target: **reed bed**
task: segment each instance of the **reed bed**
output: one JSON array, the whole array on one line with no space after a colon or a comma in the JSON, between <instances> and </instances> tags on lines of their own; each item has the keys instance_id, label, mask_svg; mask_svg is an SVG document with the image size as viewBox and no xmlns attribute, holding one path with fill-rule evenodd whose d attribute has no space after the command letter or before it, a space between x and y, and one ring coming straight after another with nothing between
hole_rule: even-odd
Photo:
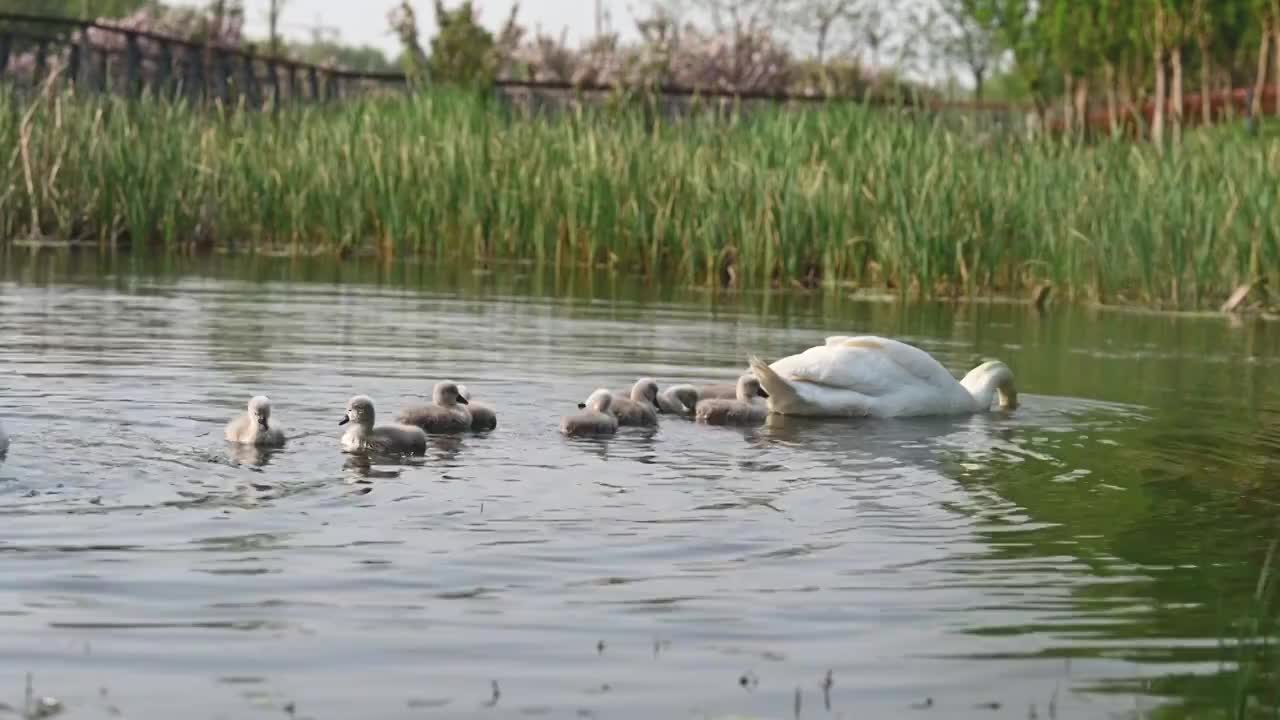
<instances>
[{"instance_id":1,"label":"reed bed","mask_svg":"<svg viewBox=\"0 0 1280 720\"><path fill-rule=\"evenodd\" d=\"M1050 139L1031 141L986 136L855 104L753 111L730 118L696 115L672 121L635 109L597 109L534 118L486 97L442 91L264 113L52 93L26 100L0 93L0 243L79 239L104 249L151 253L215 250L284 254L359 253L464 265L514 260L571 268L606 265L680 285L763 287L806 286L888 288L920 294L1015 294L1047 281L1069 296L1185 307L1219 301L1241 283L1274 280L1280 261L1280 140L1250 138L1235 130L1203 131L1166 150L1118 142L1084 145Z\"/></svg>"}]
</instances>

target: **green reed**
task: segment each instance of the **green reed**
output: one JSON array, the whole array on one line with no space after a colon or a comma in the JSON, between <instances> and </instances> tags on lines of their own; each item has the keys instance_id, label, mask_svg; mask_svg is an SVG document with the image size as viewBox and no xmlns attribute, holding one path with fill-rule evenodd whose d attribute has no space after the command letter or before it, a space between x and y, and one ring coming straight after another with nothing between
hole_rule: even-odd
<instances>
[{"instance_id":1,"label":"green reed","mask_svg":"<svg viewBox=\"0 0 1280 720\"><path fill-rule=\"evenodd\" d=\"M91 240L104 248L130 247L134 252L186 252L203 247L281 254L364 253L456 263L519 260L565 267L608 266L681 285L874 287L924 293L1018 293L1045 280L1075 297L1186 306L1219 300L1240 283L1275 277L1280 259L1280 139L1247 139L1237 129L1188 134L1183 146L1161 153L1151 146L1107 142L1090 145L985 136L854 104L747 111L731 119L697 116L679 121L659 120L638 109L591 110L534 119L476 96L443 92L265 113L199 109L159 101L136 102L53 93L34 100L0 92L0 242L38 238Z\"/></svg>"}]
</instances>

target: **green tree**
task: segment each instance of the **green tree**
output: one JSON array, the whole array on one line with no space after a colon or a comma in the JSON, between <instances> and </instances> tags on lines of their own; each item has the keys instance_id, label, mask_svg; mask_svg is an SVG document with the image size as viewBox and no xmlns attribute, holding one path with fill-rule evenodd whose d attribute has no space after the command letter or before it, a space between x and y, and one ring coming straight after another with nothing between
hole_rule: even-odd
<instances>
[{"instance_id":1,"label":"green tree","mask_svg":"<svg viewBox=\"0 0 1280 720\"><path fill-rule=\"evenodd\" d=\"M497 64L494 51L495 45L493 35L478 22L471 0L464 0L455 10L446 9L441 0L435 0L434 7L438 30L437 34L431 39L428 66L430 75L434 81L473 87L491 86L496 76Z\"/></svg>"}]
</instances>

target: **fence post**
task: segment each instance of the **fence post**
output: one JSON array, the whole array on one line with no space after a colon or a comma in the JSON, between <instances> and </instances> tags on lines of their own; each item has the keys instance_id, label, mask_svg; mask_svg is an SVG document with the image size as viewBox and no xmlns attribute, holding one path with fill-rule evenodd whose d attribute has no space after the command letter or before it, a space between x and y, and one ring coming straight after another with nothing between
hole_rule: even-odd
<instances>
[{"instance_id":1,"label":"fence post","mask_svg":"<svg viewBox=\"0 0 1280 720\"><path fill-rule=\"evenodd\" d=\"M40 40L37 44L35 55L35 64L33 76L33 86L37 86L43 80L46 73L47 65L47 40Z\"/></svg>"},{"instance_id":2,"label":"fence post","mask_svg":"<svg viewBox=\"0 0 1280 720\"><path fill-rule=\"evenodd\" d=\"M308 77L310 89L310 96L312 101L318 102L320 98L319 78L317 69L314 65L308 68Z\"/></svg>"},{"instance_id":3,"label":"fence post","mask_svg":"<svg viewBox=\"0 0 1280 720\"><path fill-rule=\"evenodd\" d=\"M0 36L0 77L3 76L8 64L12 45L12 36L8 33L2 33Z\"/></svg>"},{"instance_id":4,"label":"fence post","mask_svg":"<svg viewBox=\"0 0 1280 720\"><path fill-rule=\"evenodd\" d=\"M207 92L206 81L206 74L204 62L204 52L199 46L191 45L187 48L188 65L187 74L189 84L188 93L193 102L198 102L205 97Z\"/></svg>"},{"instance_id":5,"label":"fence post","mask_svg":"<svg viewBox=\"0 0 1280 720\"><path fill-rule=\"evenodd\" d=\"M298 102L298 97L300 90L300 85L297 71L299 70L295 64L289 62L288 67L289 99L292 104Z\"/></svg>"},{"instance_id":6,"label":"fence post","mask_svg":"<svg viewBox=\"0 0 1280 720\"><path fill-rule=\"evenodd\" d=\"M137 36L131 32L126 34L127 48L127 92L130 97L138 97L141 93L141 55Z\"/></svg>"},{"instance_id":7,"label":"fence post","mask_svg":"<svg viewBox=\"0 0 1280 720\"><path fill-rule=\"evenodd\" d=\"M241 67L244 86L242 93L247 107L252 107L256 109L259 105L259 99L258 84L254 64L255 57L251 52L243 56Z\"/></svg>"},{"instance_id":8,"label":"fence post","mask_svg":"<svg viewBox=\"0 0 1280 720\"><path fill-rule=\"evenodd\" d=\"M225 49L218 47L215 52L216 53L217 63L218 88L221 99L225 106L229 106L231 101L231 89L230 85L232 74L232 70L230 66L230 57Z\"/></svg>"},{"instance_id":9,"label":"fence post","mask_svg":"<svg viewBox=\"0 0 1280 720\"><path fill-rule=\"evenodd\" d=\"M158 95L169 99L174 93L173 55L169 40L160 40L159 66L156 81Z\"/></svg>"},{"instance_id":10,"label":"fence post","mask_svg":"<svg viewBox=\"0 0 1280 720\"><path fill-rule=\"evenodd\" d=\"M277 60L274 56L267 60L267 74L271 92L271 103L273 111L278 109L280 102L280 92L281 88L277 66Z\"/></svg>"},{"instance_id":11,"label":"fence post","mask_svg":"<svg viewBox=\"0 0 1280 720\"><path fill-rule=\"evenodd\" d=\"M72 43L68 60L67 79L73 87L77 84L80 71L83 36L84 31L82 30L82 38Z\"/></svg>"},{"instance_id":12,"label":"fence post","mask_svg":"<svg viewBox=\"0 0 1280 720\"><path fill-rule=\"evenodd\" d=\"M99 60L97 84L99 92L106 93L108 89L109 75L109 55L106 49L99 50Z\"/></svg>"}]
</instances>

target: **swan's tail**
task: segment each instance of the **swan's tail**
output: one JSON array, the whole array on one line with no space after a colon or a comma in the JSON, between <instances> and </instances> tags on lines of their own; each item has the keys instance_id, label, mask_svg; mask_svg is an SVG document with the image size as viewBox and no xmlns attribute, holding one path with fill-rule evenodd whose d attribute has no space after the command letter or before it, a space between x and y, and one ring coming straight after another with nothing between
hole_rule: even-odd
<instances>
[{"instance_id":1,"label":"swan's tail","mask_svg":"<svg viewBox=\"0 0 1280 720\"><path fill-rule=\"evenodd\" d=\"M772 369L769 365L759 358L753 355L748 357L751 370L769 396L768 401L770 408L791 406L801 401L793 385Z\"/></svg>"}]
</instances>

